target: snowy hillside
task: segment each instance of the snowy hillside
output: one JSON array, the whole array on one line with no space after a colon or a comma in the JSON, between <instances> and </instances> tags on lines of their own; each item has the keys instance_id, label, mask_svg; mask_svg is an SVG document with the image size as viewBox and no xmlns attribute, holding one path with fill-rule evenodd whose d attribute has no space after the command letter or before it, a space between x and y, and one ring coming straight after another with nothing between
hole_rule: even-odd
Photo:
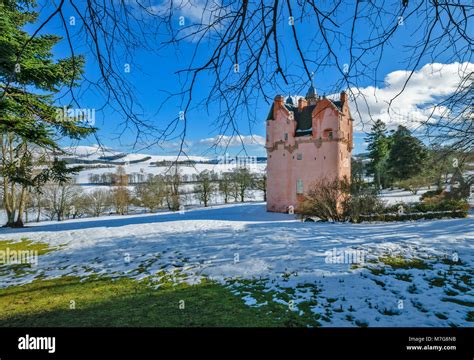
<instances>
[{"instance_id":1,"label":"snowy hillside","mask_svg":"<svg viewBox=\"0 0 474 360\"><path fill-rule=\"evenodd\" d=\"M150 175L161 175L169 173L171 168L172 163L178 161L180 175L193 176L205 170L220 173L231 171L234 167L232 163L235 159L226 159L222 157L211 158L209 157L180 155L179 157L171 155L166 155L132 154L115 151L111 149L94 146L79 146L70 148L64 148L67 154L60 157L67 160L71 165L79 165L85 167L76 177L77 184L89 184L91 176L116 172L118 166L122 166L127 174L136 176L142 179L146 179ZM254 163L248 165L250 171L254 173L264 173L266 166L265 158L258 158L253 157Z\"/></svg>"},{"instance_id":2,"label":"snowy hillside","mask_svg":"<svg viewBox=\"0 0 474 360\"><path fill-rule=\"evenodd\" d=\"M114 163L137 161L143 160L143 162L172 161L175 161L177 157L172 155L160 155L138 154L130 154L113 150L111 148L95 146L77 146L75 147L66 147L62 149L67 153L66 158L88 160L102 160ZM188 156L182 155L177 159L181 161L188 160L199 162L211 160L210 158L198 156Z\"/></svg>"}]
</instances>

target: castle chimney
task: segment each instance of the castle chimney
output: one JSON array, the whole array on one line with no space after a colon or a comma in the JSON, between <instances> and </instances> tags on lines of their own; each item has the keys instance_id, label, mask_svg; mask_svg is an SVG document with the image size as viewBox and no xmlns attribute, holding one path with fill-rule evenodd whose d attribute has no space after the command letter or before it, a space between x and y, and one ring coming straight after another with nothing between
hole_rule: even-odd
<instances>
[{"instance_id":1,"label":"castle chimney","mask_svg":"<svg viewBox=\"0 0 474 360\"><path fill-rule=\"evenodd\" d=\"M342 91L340 94L340 100L342 105L344 105L347 101L347 93L346 95L345 91Z\"/></svg>"},{"instance_id":2,"label":"castle chimney","mask_svg":"<svg viewBox=\"0 0 474 360\"><path fill-rule=\"evenodd\" d=\"M275 96L274 100L274 104L277 105L283 106L284 104L284 97L282 95L278 95L276 96Z\"/></svg>"}]
</instances>

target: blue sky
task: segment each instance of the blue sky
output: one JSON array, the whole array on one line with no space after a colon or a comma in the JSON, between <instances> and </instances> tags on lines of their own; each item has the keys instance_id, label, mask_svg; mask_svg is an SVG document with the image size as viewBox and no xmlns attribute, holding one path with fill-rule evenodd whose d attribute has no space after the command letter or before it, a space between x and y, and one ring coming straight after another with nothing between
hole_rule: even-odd
<instances>
[{"instance_id":1,"label":"blue sky","mask_svg":"<svg viewBox=\"0 0 474 360\"><path fill-rule=\"evenodd\" d=\"M450 60L453 54L450 49L436 61L441 64L432 65L429 58L423 59L416 68L417 72L412 85L407 88L407 94L400 98L399 108L402 113L397 121L384 113L385 101L396 92L407 75L408 66L405 61L406 52L417 39L419 22L415 16L399 26L390 42L385 45L383 57L377 72L377 82L362 78L358 82L360 87L358 91L368 96L371 113L380 114L383 119L395 126L423 115L425 110L438 98L447 95L456 82L456 68L464 64L451 64ZM180 79L174 72L185 67L195 44L191 42L183 42L179 49L169 48L162 50L158 53L140 49L134 50L133 61L129 73L124 74L134 89L135 97L143 108L143 118L161 127L177 116L180 109L179 100L171 101L157 113L157 111L165 96L165 91L178 91L181 87ZM100 94L92 89L81 89L81 107L96 109L96 125L99 129L97 134L103 144L118 150L133 151L131 147L135 138L135 131L122 131L123 116L109 107L102 108L104 101ZM212 139L223 135L213 130L212 124L218 111L217 105L211 105L209 114L202 108L197 108L188 119L188 129L186 141L189 146L188 154L211 156L217 154L208 148ZM269 105L262 100L254 109L259 120L250 127L246 118L239 119L238 124L241 134L254 144L247 145L247 151L253 155L266 155L261 142L265 136L264 121L268 113ZM334 65L331 64L315 72L315 85L319 94L329 94L334 91L334 85L341 77ZM283 27L279 34L284 65L298 74L294 67L298 60L290 30ZM75 43L75 52L86 55L86 77L93 79L98 76L97 64L94 57L90 55L87 45L78 38ZM307 22L296 22L297 29L309 57L317 50L315 45L311 47L311 37L315 32L314 24ZM368 126L364 126L357 120L354 137L355 154L365 151L364 139ZM142 151L155 154L176 154L176 139L162 144L162 148L155 146ZM301 81L292 88L285 88L280 80L275 86L279 88L283 94L304 95L309 82ZM334 20L342 24L341 31L350 32L350 8L340 13ZM44 29L43 33L65 34L59 19L53 19ZM335 44L334 49L341 64L348 62L349 54L347 47ZM369 24L361 20L357 27L358 37L365 38L373 31ZM197 85L197 94L206 94L211 84L210 79L201 76ZM64 41L53 49L58 57L66 56L70 53L67 45ZM185 8L176 12L175 16L185 16L186 20L192 22L195 15ZM40 19L45 19L53 10L53 6L46 6L41 10ZM197 60L205 60L210 54L204 48L198 54ZM79 143L83 145L91 145L97 142L93 136ZM226 151L235 153L241 150L241 146L237 144ZM65 15L75 12L66 6ZM368 117L368 110L363 110L362 117ZM123 65L129 62L124 57ZM34 25L27 28L30 32ZM367 119L364 124L371 124ZM140 145L134 150L139 151Z\"/></svg>"}]
</instances>

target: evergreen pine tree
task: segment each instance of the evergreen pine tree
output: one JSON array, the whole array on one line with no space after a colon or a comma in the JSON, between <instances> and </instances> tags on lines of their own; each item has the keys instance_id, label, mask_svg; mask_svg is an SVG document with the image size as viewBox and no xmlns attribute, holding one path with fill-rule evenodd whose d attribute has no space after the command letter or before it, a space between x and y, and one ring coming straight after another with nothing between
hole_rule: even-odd
<instances>
[{"instance_id":1,"label":"evergreen pine tree","mask_svg":"<svg viewBox=\"0 0 474 360\"><path fill-rule=\"evenodd\" d=\"M371 129L371 131L366 139L368 143L369 156L370 162L368 163L367 170L368 175L372 175L374 178L374 182L377 186L378 189L385 184L385 170L384 166L389 152L389 140L386 134L386 127L383 121L378 118Z\"/></svg>"},{"instance_id":2,"label":"evergreen pine tree","mask_svg":"<svg viewBox=\"0 0 474 360\"><path fill-rule=\"evenodd\" d=\"M32 160L39 149L54 152L61 152L58 141L61 137L80 139L96 130L80 119L71 117L64 113L63 109L55 105L54 96L64 88L76 86L82 74L84 58L80 56L55 60L51 49L62 39L58 36L47 34L37 35L33 38L23 29L27 24L35 22L39 14L33 10L36 6L35 0L5 0L0 3L0 134L2 156L1 173L3 184L3 198L8 220L7 226L21 226L25 200L29 189L33 186L37 186L52 178L62 179L72 172L56 158L51 166L40 174L33 174Z\"/></svg>"},{"instance_id":3,"label":"evergreen pine tree","mask_svg":"<svg viewBox=\"0 0 474 360\"><path fill-rule=\"evenodd\" d=\"M425 166L425 162L427 157L427 149L421 141L412 135L406 127L400 125L392 136L392 143L387 163L388 170L391 176L395 180L406 180L422 172Z\"/></svg>"}]
</instances>

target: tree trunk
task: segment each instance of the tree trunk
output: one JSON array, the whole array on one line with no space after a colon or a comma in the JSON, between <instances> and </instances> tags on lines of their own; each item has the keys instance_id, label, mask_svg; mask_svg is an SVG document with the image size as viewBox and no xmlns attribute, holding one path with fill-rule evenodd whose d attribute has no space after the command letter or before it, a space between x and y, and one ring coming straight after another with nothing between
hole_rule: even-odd
<instances>
[{"instance_id":1,"label":"tree trunk","mask_svg":"<svg viewBox=\"0 0 474 360\"><path fill-rule=\"evenodd\" d=\"M38 208L37 213L36 222L40 222L41 210L41 206L39 202L38 203Z\"/></svg>"},{"instance_id":2,"label":"tree trunk","mask_svg":"<svg viewBox=\"0 0 474 360\"><path fill-rule=\"evenodd\" d=\"M3 177L3 194L4 206L7 216L7 222L5 225L6 227L10 227L14 226L15 222L16 208L16 189L15 184L9 184L8 177L4 172ZM6 170L7 164L7 159L11 162L13 159L14 152L13 147L13 135L8 133L5 137L3 134L1 138L2 142L2 168Z\"/></svg>"},{"instance_id":3,"label":"tree trunk","mask_svg":"<svg viewBox=\"0 0 474 360\"><path fill-rule=\"evenodd\" d=\"M18 208L18 212L17 219L15 222L14 226L17 227L22 227L24 226L23 219L23 215L26 199L26 192L27 194L26 188L27 187L23 186L21 191L20 200Z\"/></svg>"}]
</instances>

